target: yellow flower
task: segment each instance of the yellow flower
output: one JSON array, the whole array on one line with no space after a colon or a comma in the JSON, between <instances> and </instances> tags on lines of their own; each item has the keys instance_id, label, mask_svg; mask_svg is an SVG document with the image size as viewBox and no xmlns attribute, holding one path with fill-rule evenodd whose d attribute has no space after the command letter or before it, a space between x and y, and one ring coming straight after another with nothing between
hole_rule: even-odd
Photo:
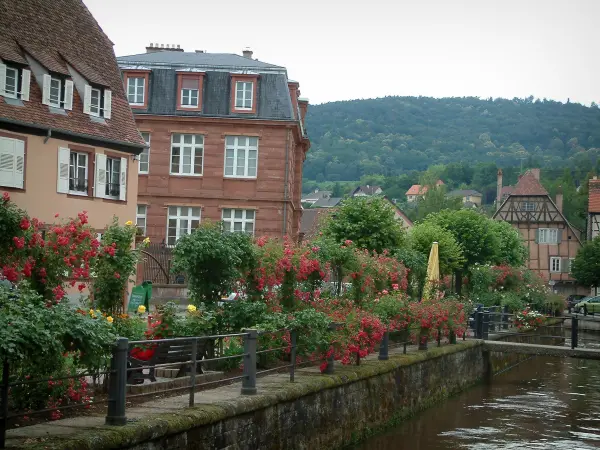
<instances>
[{"instance_id":1,"label":"yellow flower","mask_svg":"<svg viewBox=\"0 0 600 450\"><path fill-rule=\"evenodd\" d=\"M146 307L143 305L139 305L137 311L140 314L142 314L146 312Z\"/></svg>"},{"instance_id":2,"label":"yellow flower","mask_svg":"<svg viewBox=\"0 0 600 450\"><path fill-rule=\"evenodd\" d=\"M128 226L132 226L133 224L134 223L130 220L126 222L125 225Z\"/></svg>"},{"instance_id":3,"label":"yellow flower","mask_svg":"<svg viewBox=\"0 0 600 450\"><path fill-rule=\"evenodd\" d=\"M94 316L95 315L95 311L92 309L91 308L89 312L90 316Z\"/></svg>"},{"instance_id":4,"label":"yellow flower","mask_svg":"<svg viewBox=\"0 0 600 450\"><path fill-rule=\"evenodd\" d=\"M191 304L187 306L187 310L190 312L193 312L197 310L196 306L195 306Z\"/></svg>"},{"instance_id":5,"label":"yellow flower","mask_svg":"<svg viewBox=\"0 0 600 450\"><path fill-rule=\"evenodd\" d=\"M107 318L106 316L106 320L110 323L113 323L114 318L113 320L112 316L108 316Z\"/></svg>"},{"instance_id":6,"label":"yellow flower","mask_svg":"<svg viewBox=\"0 0 600 450\"><path fill-rule=\"evenodd\" d=\"M144 244L149 244L150 242L150 238L148 237L146 237L143 241Z\"/></svg>"}]
</instances>

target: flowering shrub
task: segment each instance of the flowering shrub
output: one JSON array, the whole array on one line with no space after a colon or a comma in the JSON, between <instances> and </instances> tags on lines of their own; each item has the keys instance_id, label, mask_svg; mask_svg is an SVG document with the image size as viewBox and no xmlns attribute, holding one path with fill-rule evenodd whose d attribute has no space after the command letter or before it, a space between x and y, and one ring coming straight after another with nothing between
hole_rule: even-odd
<instances>
[{"instance_id":1,"label":"flowering shrub","mask_svg":"<svg viewBox=\"0 0 600 450\"><path fill-rule=\"evenodd\" d=\"M527 307L523 310L516 313L515 320L515 324L519 330L534 330L543 324L544 319L542 314Z\"/></svg>"}]
</instances>

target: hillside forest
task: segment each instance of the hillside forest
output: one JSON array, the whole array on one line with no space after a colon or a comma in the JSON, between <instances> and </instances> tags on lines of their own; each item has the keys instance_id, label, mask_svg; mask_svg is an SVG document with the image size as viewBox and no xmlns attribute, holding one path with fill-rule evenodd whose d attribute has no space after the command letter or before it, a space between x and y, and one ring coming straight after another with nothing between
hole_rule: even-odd
<instances>
[{"instance_id":1,"label":"hillside forest","mask_svg":"<svg viewBox=\"0 0 600 450\"><path fill-rule=\"evenodd\" d=\"M304 193L318 188L332 190L335 197L346 194L359 184L381 185L388 197L403 201L407 190L413 184L426 184L439 176L446 184L448 189L475 189L483 194L483 203L489 205L495 200L497 168L503 168L505 185L514 185L520 173L531 167L542 167L542 183L553 197L560 185L565 197L565 214L575 227L585 229L585 198L587 194L587 178L600 171L600 108L594 103L589 107L575 103L564 103L543 99L485 99L473 98L386 97L377 99L344 101L311 106L306 119L311 145L304 168Z\"/></svg>"}]
</instances>

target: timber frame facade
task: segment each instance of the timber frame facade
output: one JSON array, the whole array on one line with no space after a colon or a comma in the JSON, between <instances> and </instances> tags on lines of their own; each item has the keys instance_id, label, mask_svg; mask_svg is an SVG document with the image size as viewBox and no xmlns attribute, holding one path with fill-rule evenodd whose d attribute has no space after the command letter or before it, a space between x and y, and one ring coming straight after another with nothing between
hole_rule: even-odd
<instances>
[{"instance_id":1,"label":"timber frame facade","mask_svg":"<svg viewBox=\"0 0 600 450\"><path fill-rule=\"evenodd\" d=\"M554 292L565 295L577 293L585 294L590 291L584 287L578 285L570 273L571 263L581 246L580 233L570 225L562 212L562 194L558 194L554 202L539 181L539 170L534 169L525 173L519 180L512 193L501 203L493 218L508 222L519 231L524 240L529 252L528 268L537 272Z\"/></svg>"}]
</instances>

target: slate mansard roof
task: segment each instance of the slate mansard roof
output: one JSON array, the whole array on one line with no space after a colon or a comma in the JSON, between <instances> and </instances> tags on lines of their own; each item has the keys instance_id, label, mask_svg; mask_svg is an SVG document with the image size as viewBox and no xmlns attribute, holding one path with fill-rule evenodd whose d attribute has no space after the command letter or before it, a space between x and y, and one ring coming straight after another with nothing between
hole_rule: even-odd
<instances>
[{"instance_id":1,"label":"slate mansard roof","mask_svg":"<svg viewBox=\"0 0 600 450\"><path fill-rule=\"evenodd\" d=\"M32 128L42 131L51 130L52 135L64 134L98 142L111 143L119 149L123 146L134 153L139 153L145 145L136 126L131 110L125 97L119 70L111 42L81 0L0 0L0 59L3 63L29 69L29 58L34 60L50 73L55 73L67 77L71 76L67 66L71 66L89 82L100 85L112 91L112 114L110 119L96 121L83 112L83 101L75 89L73 96L73 108L64 114L52 113L47 105L42 104L42 92L32 72L29 101L24 101L20 104L9 104L0 96L0 124Z\"/></svg>"},{"instance_id":2,"label":"slate mansard roof","mask_svg":"<svg viewBox=\"0 0 600 450\"><path fill-rule=\"evenodd\" d=\"M164 51L119 57L117 59L122 70L150 70L148 109L135 109L135 114L250 118L270 120L296 120L290 95L287 73L285 68L234 54L183 52ZM257 109L256 114L230 112L231 88L231 76L237 74L258 74ZM186 70L192 72L204 72L203 82L202 111L182 111L177 109L177 73Z\"/></svg>"}]
</instances>

